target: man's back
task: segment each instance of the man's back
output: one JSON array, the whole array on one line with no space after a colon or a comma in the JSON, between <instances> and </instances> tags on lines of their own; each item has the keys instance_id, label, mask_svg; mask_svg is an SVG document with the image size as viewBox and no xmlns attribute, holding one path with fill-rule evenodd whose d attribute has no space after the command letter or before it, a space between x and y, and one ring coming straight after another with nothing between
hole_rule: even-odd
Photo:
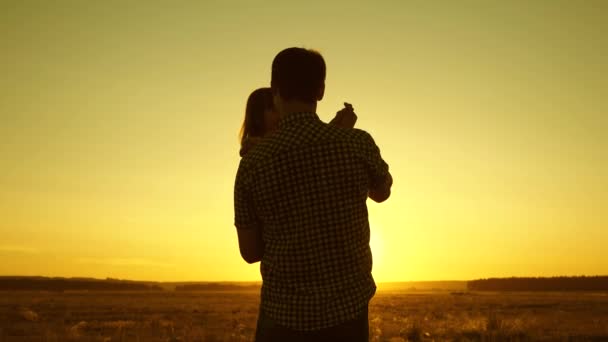
<instances>
[{"instance_id":1,"label":"man's back","mask_svg":"<svg viewBox=\"0 0 608 342\"><path fill-rule=\"evenodd\" d=\"M388 169L371 137L365 131L338 128L322 123L314 113L291 113L282 120L278 131L257 146L240 162L235 188L235 225L242 227L257 225L263 229L264 252L261 265L263 281L261 310L279 324L298 330L316 330L332 326L354 318L365 307L375 291L375 285L371 274L372 258L369 246L369 227L366 204L370 184L387 176Z\"/></svg>"}]
</instances>

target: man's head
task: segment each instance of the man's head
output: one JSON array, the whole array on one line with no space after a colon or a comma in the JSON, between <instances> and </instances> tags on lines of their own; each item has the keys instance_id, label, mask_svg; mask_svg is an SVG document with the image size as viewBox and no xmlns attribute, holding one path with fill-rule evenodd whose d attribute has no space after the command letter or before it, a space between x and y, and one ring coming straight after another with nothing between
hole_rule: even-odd
<instances>
[{"instance_id":1,"label":"man's head","mask_svg":"<svg viewBox=\"0 0 608 342\"><path fill-rule=\"evenodd\" d=\"M323 57L317 51L293 47L280 51L274 59L272 65L271 87L274 97L280 97L282 101L294 101L303 103L314 104L323 98L325 85L326 67Z\"/></svg>"}]
</instances>

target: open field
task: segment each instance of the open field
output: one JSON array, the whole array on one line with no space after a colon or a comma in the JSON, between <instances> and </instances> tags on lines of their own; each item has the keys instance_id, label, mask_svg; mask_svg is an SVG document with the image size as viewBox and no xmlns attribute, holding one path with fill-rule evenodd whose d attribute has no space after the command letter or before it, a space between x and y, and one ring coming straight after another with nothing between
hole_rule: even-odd
<instances>
[{"instance_id":1,"label":"open field","mask_svg":"<svg viewBox=\"0 0 608 342\"><path fill-rule=\"evenodd\" d=\"M258 291L177 292L171 291L147 292L0 292L0 342L17 341L251 341L254 332L259 300ZM536 340L559 341L608 341L608 293L485 293L437 291L379 291L372 301L370 307L370 336L372 341L519 341Z\"/></svg>"}]
</instances>

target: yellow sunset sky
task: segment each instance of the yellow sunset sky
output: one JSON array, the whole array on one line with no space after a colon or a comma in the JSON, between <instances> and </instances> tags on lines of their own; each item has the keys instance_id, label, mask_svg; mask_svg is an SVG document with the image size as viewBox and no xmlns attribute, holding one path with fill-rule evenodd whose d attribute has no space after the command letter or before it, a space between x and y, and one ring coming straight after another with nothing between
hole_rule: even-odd
<instances>
[{"instance_id":1,"label":"yellow sunset sky","mask_svg":"<svg viewBox=\"0 0 608 342\"><path fill-rule=\"evenodd\" d=\"M326 94L317 111L322 120L329 121L345 100L353 104L359 117L357 126L372 133L395 179L392 197L384 204L369 203L375 278L379 281L470 279L485 277L608 274L608 1L598 1L288 1L61 1L0 1L0 275L86 276L171 281L198 280L260 280L259 264L248 265L240 258L233 220L233 184L239 160L237 137L248 94L257 87L269 86L271 61L282 48L295 46L318 49L327 62Z\"/></svg>"}]
</instances>

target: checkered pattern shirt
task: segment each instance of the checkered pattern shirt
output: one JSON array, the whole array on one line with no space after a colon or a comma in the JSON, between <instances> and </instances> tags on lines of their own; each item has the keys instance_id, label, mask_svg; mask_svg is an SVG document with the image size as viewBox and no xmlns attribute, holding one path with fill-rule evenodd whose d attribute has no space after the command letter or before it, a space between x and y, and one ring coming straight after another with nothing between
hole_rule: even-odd
<instances>
[{"instance_id":1,"label":"checkered pattern shirt","mask_svg":"<svg viewBox=\"0 0 608 342\"><path fill-rule=\"evenodd\" d=\"M241 159L236 178L234 191L235 224L238 229L262 229L264 251L260 268L263 281L261 295L261 311L279 324L299 331L310 331L334 326L357 317L375 293L376 287L372 275L372 257L369 245L370 232L366 202L370 186L385 179L389 170L372 138L367 132L359 129L346 129L323 123L315 113L291 113L281 120L279 130L266 137Z\"/></svg>"}]
</instances>

